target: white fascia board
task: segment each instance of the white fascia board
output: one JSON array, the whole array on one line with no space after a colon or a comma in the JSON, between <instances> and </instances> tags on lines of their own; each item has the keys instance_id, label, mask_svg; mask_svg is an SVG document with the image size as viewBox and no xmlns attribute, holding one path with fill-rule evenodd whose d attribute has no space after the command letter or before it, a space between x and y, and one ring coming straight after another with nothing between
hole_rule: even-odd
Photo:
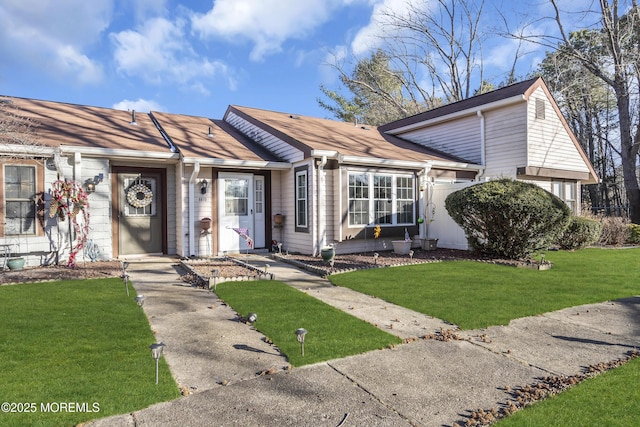
<instances>
[{"instance_id":1,"label":"white fascia board","mask_svg":"<svg viewBox=\"0 0 640 427\"><path fill-rule=\"evenodd\" d=\"M338 159L340 163L358 165L381 166L386 166L400 168L417 169L421 169L425 167L426 161L411 161L364 157L354 156L339 156Z\"/></svg>"},{"instance_id":2,"label":"white fascia board","mask_svg":"<svg viewBox=\"0 0 640 427\"><path fill-rule=\"evenodd\" d=\"M0 144L0 155L12 156L13 155L21 155L38 157L38 156L42 157L43 156L50 157L56 152L56 148L45 146L32 145L12 144Z\"/></svg>"},{"instance_id":3,"label":"white fascia board","mask_svg":"<svg viewBox=\"0 0 640 427\"><path fill-rule=\"evenodd\" d=\"M292 169L291 163L281 162L260 161L238 160L229 160L210 158L195 158L185 157L182 163L189 164L193 164L198 163L202 166L206 166L227 167L232 168L255 169L282 170Z\"/></svg>"},{"instance_id":4,"label":"white fascia board","mask_svg":"<svg viewBox=\"0 0 640 427\"><path fill-rule=\"evenodd\" d=\"M109 158L125 158L129 159L136 158L143 160L179 160L179 154L170 152L159 152L143 151L120 149L112 149L89 147L82 147L61 145L60 149L63 155L66 154L79 153L83 155L104 157Z\"/></svg>"},{"instance_id":5,"label":"white fascia board","mask_svg":"<svg viewBox=\"0 0 640 427\"><path fill-rule=\"evenodd\" d=\"M321 157L334 158L338 158L339 156L339 152L334 150L312 150L310 154L312 158L313 157Z\"/></svg>"},{"instance_id":6,"label":"white fascia board","mask_svg":"<svg viewBox=\"0 0 640 427\"><path fill-rule=\"evenodd\" d=\"M449 169L462 170L472 170L479 171L485 168L483 166L478 164L470 163L457 162L441 161L431 161L427 163L429 163L432 167Z\"/></svg>"},{"instance_id":7,"label":"white fascia board","mask_svg":"<svg viewBox=\"0 0 640 427\"><path fill-rule=\"evenodd\" d=\"M433 125L442 122L448 121L467 116L476 115L478 111L485 111L525 101L526 99L524 95L517 95L512 97L507 98L471 108L459 111L446 115L433 118L428 120L422 121L398 128L392 129L384 132L388 134L396 135L408 132L417 129Z\"/></svg>"}]
</instances>

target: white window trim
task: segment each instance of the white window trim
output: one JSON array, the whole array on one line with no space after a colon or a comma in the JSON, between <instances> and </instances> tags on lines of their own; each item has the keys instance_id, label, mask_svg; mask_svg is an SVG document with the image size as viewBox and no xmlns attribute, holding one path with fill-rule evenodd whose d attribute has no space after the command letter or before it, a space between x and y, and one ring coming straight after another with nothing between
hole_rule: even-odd
<instances>
[{"instance_id":1,"label":"white window trim","mask_svg":"<svg viewBox=\"0 0 640 427\"><path fill-rule=\"evenodd\" d=\"M388 224L377 224L383 227L389 227L414 225L416 216L416 179L415 175L406 173L382 172L373 172L349 171L347 178L347 209L348 227L357 228L376 225L375 220L375 201L374 180L374 176L389 176L392 178L391 199L391 207L392 223ZM349 197L348 184L352 175L367 175L369 210L368 208L369 216L367 224L351 224L350 200L353 200ZM407 199L398 199L397 194L397 178L411 178L413 186L413 197L411 200L413 204L413 213L412 211L413 222L402 223L396 222L398 217L397 206L398 200L409 200Z\"/></svg>"}]
</instances>

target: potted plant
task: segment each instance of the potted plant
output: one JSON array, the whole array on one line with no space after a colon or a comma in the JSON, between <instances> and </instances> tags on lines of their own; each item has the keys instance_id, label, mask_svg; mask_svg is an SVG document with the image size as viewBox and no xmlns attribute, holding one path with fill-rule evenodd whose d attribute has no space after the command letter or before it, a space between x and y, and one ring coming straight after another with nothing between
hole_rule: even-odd
<instances>
[{"instance_id":1,"label":"potted plant","mask_svg":"<svg viewBox=\"0 0 640 427\"><path fill-rule=\"evenodd\" d=\"M21 270L24 266L25 262L25 258L19 255L19 243L18 245L18 252L14 254L10 249L14 246L12 245L9 246L9 256L6 260L6 267L10 270Z\"/></svg>"},{"instance_id":2,"label":"potted plant","mask_svg":"<svg viewBox=\"0 0 640 427\"><path fill-rule=\"evenodd\" d=\"M395 253L401 255L408 255L411 249L412 244L412 240L409 235L407 229L405 229L405 240L393 240L392 243Z\"/></svg>"},{"instance_id":3,"label":"potted plant","mask_svg":"<svg viewBox=\"0 0 640 427\"><path fill-rule=\"evenodd\" d=\"M328 262L329 261L333 260L335 256L335 248L332 246L334 245L331 245L321 248L321 256L323 260Z\"/></svg>"}]
</instances>

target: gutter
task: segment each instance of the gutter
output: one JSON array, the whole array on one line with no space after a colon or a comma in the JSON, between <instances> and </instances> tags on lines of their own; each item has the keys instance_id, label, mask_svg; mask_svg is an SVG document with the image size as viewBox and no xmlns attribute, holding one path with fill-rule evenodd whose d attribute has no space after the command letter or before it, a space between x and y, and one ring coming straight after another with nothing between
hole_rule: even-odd
<instances>
[{"instance_id":1,"label":"gutter","mask_svg":"<svg viewBox=\"0 0 640 427\"><path fill-rule=\"evenodd\" d=\"M485 121L485 117L482 110L478 110L477 115L480 119L480 152L482 169L481 169L475 179L479 182L482 178L484 176L486 163L486 142Z\"/></svg>"},{"instance_id":2,"label":"gutter","mask_svg":"<svg viewBox=\"0 0 640 427\"><path fill-rule=\"evenodd\" d=\"M75 153L82 153L80 154L116 158L133 158L140 159L141 156L146 159L159 160L179 160L179 153L163 152L143 152L134 150L118 149L110 149L90 147L84 147L61 145L60 148L61 152L70 154Z\"/></svg>"},{"instance_id":3,"label":"gutter","mask_svg":"<svg viewBox=\"0 0 640 427\"><path fill-rule=\"evenodd\" d=\"M194 185L200 171L200 165L197 161L194 164L194 169L189 179L188 192L188 217L189 253L191 257L195 255L195 209L194 205L195 201L195 190Z\"/></svg>"},{"instance_id":4,"label":"gutter","mask_svg":"<svg viewBox=\"0 0 640 427\"><path fill-rule=\"evenodd\" d=\"M317 221L318 227L317 246L313 253L314 258L320 252L322 248L326 246L325 203L325 197L326 193L325 188L325 176L324 167L327 162L327 156L323 156L317 168L318 184L317 192L318 196L318 223Z\"/></svg>"},{"instance_id":5,"label":"gutter","mask_svg":"<svg viewBox=\"0 0 640 427\"><path fill-rule=\"evenodd\" d=\"M247 169L259 169L282 170L288 170L292 168L292 164L287 162L256 161L242 160L230 160L210 158L183 157L183 163L188 164L194 164L198 163L202 166L210 166L223 167Z\"/></svg>"},{"instance_id":6,"label":"gutter","mask_svg":"<svg viewBox=\"0 0 640 427\"><path fill-rule=\"evenodd\" d=\"M433 125L439 123L456 119L462 117L475 114L473 109L464 109L466 110L459 111L442 116L436 117L391 130L387 130L385 133L393 135L397 135L403 133L408 132ZM485 111L502 107L512 104L527 101L523 94L518 95L489 103L482 106Z\"/></svg>"}]
</instances>

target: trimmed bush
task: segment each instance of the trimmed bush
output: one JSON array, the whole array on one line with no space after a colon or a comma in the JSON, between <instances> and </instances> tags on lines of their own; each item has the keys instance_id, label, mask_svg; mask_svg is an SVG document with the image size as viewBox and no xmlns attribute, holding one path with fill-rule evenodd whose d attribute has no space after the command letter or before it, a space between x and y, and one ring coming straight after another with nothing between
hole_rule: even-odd
<instances>
[{"instance_id":1,"label":"trimmed bush","mask_svg":"<svg viewBox=\"0 0 640 427\"><path fill-rule=\"evenodd\" d=\"M599 238L602 231L602 225L599 221L582 217L572 216L568 225L556 243L561 249L568 250L577 250L588 246L596 242Z\"/></svg>"},{"instance_id":2,"label":"trimmed bush","mask_svg":"<svg viewBox=\"0 0 640 427\"><path fill-rule=\"evenodd\" d=\"M628 236L628 243L633 244L640 244L640 225L631 223L632 224L628 224L629 233Z\"/></svg>"},{"instance_id":3,"label":"trimmed bush","mask_svg":"<svg viewBox=\"0 0 640 427\"><path fill-rule=\"evenodd\" d=\"M470 245L474 250L492 256L514 259L525 259L535 251L548 248L565 229L571 216L571 210L561 199L534 184L508 179L500 179L474 185L450 194L445 201L445 206L450 216L465 230Z\"/></svg>"}]
</instances>

